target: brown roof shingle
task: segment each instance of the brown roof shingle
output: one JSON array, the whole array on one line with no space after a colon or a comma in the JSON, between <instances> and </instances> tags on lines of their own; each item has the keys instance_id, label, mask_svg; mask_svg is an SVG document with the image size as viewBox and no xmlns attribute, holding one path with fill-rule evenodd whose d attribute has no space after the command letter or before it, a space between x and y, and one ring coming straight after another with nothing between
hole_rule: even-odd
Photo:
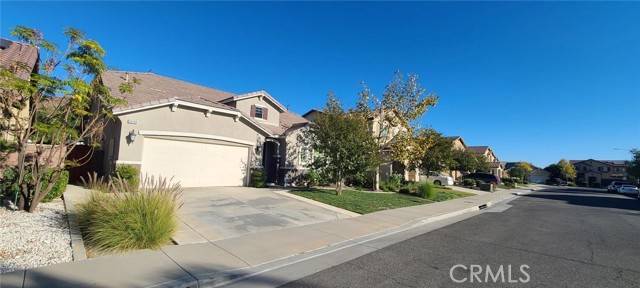
<instances>
[{"instance_id":1,"label":"brown roof shingle","mask_svg":"<svg viewBox=\"0 0 640 288\"><path fill-rule=\"evenodd\" d=\"M236 94L215 89L167 77L148 72L133 72L109 70L102 74L102 78L103 84L109 88L113 96L124 98L127 102L126 106L115 109L116 111L147 106L156 104L172 102L178 100L235 111L242 113L246 118L250 119L246 114L233 107L219 102L229 98L235 96ZM280 113L279 126L265 125L256 124L272 133L276 135L282 135L291 129L306 125L308 121L296 114L288 111ZM139 83L135 85L132 94L124 94L120 93L119 88L121 84L127 81L133 81L134 77L138 79Z\"/></svg>"},{"instance_id":2,"label":"brown roof shingle","mask_svg":"<svg viewBox=\"0 0 640 288\"><path fill-rule=\"evenodd\" d=\"M39 54L37 47L31 45L10 40L2 38L0 38L0 66L16 71L17 76L23 79L29 79L31 74L36 67L36 63L38 62ZM23 68L29 69L27 71Z\"/></svg>"}]
</instances>

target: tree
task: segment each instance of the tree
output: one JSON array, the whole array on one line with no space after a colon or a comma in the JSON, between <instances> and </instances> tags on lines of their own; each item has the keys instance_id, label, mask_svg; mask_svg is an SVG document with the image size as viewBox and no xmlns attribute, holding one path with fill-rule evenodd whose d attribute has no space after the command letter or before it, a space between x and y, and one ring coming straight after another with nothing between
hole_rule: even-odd
<instances>
[{"instance_id":1,"label":"tree","mask_svg":"<svg viewBox=\"0 0 640 288\"><path fill-rule=\"evenodd\" d=\"M429 108L436 105L438 98L435 94L429 93L420 85L417 75L410 74L405 78L400 72L396 72L392 80L386 87L381 100L372 94L369 88L364 84L355 108L352 112L370 122L371 131L376 142L379 158L389 162L394 161L405 163L411 169L417 166L424 151L424 138L416 138L417 125L416 121L426 113ZM379 172L376 168L375 188L378 188Z\"/></svg>"},{"instance_id":2,"label":"tree","mask_svg":"<svg viewBox=\"0 0 640 288\"><path fill-rule=\"evenodd\" d=\"M575 179L577 174L574 165L570 163L570 161L563 159L562 159L557 163L560 169L561 173L561 177L563 180L570 181Z\"/></svg>"},{"instance_id":3,"label":"tree","mask_svg":"<svg viewBox=\"0 0 640 288\"><path fill-rule=\"evenodd\" d=\"M562 158L558 163L547 166L544 170L548 171L551 175L550 176L551 179L559 178L563 180L568 181L575 180L576 176L576 171L574 166L568 161Z\"/></svg>"},{"instance_id":4,"label":"tree","mask_svg":"<svg viewBox=\"0 0 640 288\"><path fill-rule=\"evenodd\" d=\"M628 167L627 170L628 174L634 178L636 182L640 180L640 150L638 149L633 149L630 151L632 155L632 160L628 163Z\"/></svg>"},{"instance_id":5,"label":"tree","mask_svg":"<svg viewBox=\"0 0 640 288\"><path fill-rule=\"evenodd\" d=\"M305 142L317 153L312 166L330 179L336 186L336 194L341 196L343 183L346 177L360 174L369 171L378 164L377 144L369 131L367 122L364 118L345 112L334 94L330 92L325 109L318 116L316 120L305 133Z\"/></svg>"},{"instance_id":6,"label":"tree","mask_svg":"<svg viewBox=\"0 0 640 288\"><path fill-rule=\"evenodd\" d=\"M429 172L439 172L451 168L453 161L453 144L451 140L444 137L439 133L432 129L426 129L424 130L420 130L417 134L417 138L416 142L421 146L425 148L419 160L419 165L420 169Z\"/></svg>"},{"instance_id":7,"label":"tree","mask_svg":"<svg viewBox=\"0 0 640 288\"><path fill-rule=\"evenodd\" d=\"M524 162L518 162L514 167L509 170L509 176L518 178L523 181L527 179L528 175L533 171L533 167L530 163Z\"/></svg>"},{"instance_id":8,"label":"tree","mask_svg":"<svg viewBox=\"0 0 640 288\"><path fill-rule=\"evenodd\" d=\"M489 170L489 164L484 156L469 150L453 150L452 153L452 164L450 168L452 170L457 170L465 173L480 172L485 172Z\"/></svg>"},{"instance_id":9,"label":"tree","mask_svg":"<svg viewBox=\"0 0 640 288\"><path fill-rule=\"evenodd\" d=\"M11 32L16 38L39 49L41 58L36 71L28 80L18 77L20 69L26 69L25 63L19 63L14 67L0 69L0 91L2 98L0 105L3 117L13 124L3 128L13 136L13 148L18 157L16 185L19 189L18 207L29 212L34 212L40 202L49 193L64 171L65 160L77 144L81 142L98 145L105 122L111 117L111 109L124 101L111 96L108 89L97 80L106 68L103 59L105 52L98 42L86 38L82 32L72 28L67 29L64 33L68 40L65 51L58 50L52 42L47 41L39 31L28 27L18 26ZM123 83L121 91L130 91L132 83ZM28 152L28 146L35 147L35 153ZM25 107L27 112L23 113Z\"/></svg>"}]
</instances>

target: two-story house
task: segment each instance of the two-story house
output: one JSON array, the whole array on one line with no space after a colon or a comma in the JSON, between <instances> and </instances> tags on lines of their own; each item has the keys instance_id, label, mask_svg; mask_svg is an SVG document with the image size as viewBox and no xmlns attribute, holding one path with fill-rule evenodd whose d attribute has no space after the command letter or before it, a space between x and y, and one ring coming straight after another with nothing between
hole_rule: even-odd
<instances>
[{"instance_id":1,"label":"two-story house","mask_svg":"<svg viewBox=\"0 0 640 288\"><path fill-rule=\"evenodd\" d=\"M590 159L586 160L572 160L570 161L574 166L576 170L576 184L592 187L605 187L613 181L624 181L628 179L627 168L628 162L623 160L599 160Z\"/></svg>"},{"instance_id":2,"label":"two-story house","mask_svg":"<svg viewBox=\"0 0 640 288\"><path fill-rule=\"evenodd\" d=\"M489 172L494 175L500 178L504 177L503 173L504 169L503 165L498 158L494 152L493 149L488 146L468 146L467 149L476 153L484 156L487 161L489 165Z\"/></svg>"},{"instance_id":3,"label":"two-story house","mask_svg":"<svg viewBox=\"0 0 640 288\"><path fill-rule=\"evenodd\" d=\"M297 140L297 135L307 126L307 120L291 112L266 91L258 91L241 94L235 94L151 73L106 71L100 80L108 87L113 95L125 99L127 104L113 109L114 119L105 128L102 146L104 150L104 169L107 174L118 164L134 165L140 169L142 175L172 177L184 187L219 186L238 186L249 185L250 168L264 167L268 182L283 184L288 175L304 167L310 159ZM124 82L133 81L134 76L138 81L131 94L120 94L119 85Z\"/></svg>"}]
</instances>

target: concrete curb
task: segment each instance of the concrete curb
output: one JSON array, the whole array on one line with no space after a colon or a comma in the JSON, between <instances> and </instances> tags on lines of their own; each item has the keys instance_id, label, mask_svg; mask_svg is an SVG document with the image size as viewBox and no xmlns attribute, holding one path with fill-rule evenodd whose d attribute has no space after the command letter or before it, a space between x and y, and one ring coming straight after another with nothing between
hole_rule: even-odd
<instances>
[{"instance_id":1,"label":"concrete curb","mask_svg":"<svg viewBox=\"0 0 640 288\"><path fill-rule=\"evenodd\" d=\"M69 228L71 242L72 254L73 261L78 261L87 259L86 251L85 247L79 226L77 211L75 205L77 204L75 200L74 193L85 193L85 189L78 186L68 185L66 190L63 195L63 200L65 208L67 212L67 217Z\"/></svg>"},{"instance_id":2,"label":"concrete curb","mask_svg":"<svg viewBox=\"0 0 640 288\"><path fill-rule=\"evenodd\" d=\"M357 229L375 222L378 227L362 230L367 232L348 237L338 237L343 232L338 232L330 238L343 238L335 241L325 241L318 238L318 245L306 243L306 249L284 249L282 253L270 253L275 257L269 258L264 255L261 260L248 261L243 260L243 255L248 255L252 250L238 250L242 245L229 249L230 245L236 245L242 238L222 240L227 242L212 242L208 244L192 244L201 246L193 246L168 250L164 248L159 251L142 250L119 256L108 256L85 260L83 263L73 262L25 270L23 284L16 287L32 287L36 285L45 285L49 287L67 287L71 283L81 283L109 287L128 286L151 287L216 287L229 284L271 270L286 266L351 247L359 247L370 252L376 249L363 244L373 240L391 239L389 243L395 243L394 237L385 238L439 221L484 209L503 201L519 197L505 192L498 192L472 199L461 198L456 202L438 202L442 205L429 204L382 211L391 211L372 217L366 215L336 220L336 225L343 221L342 229ZM264 247L270 247L268 243L282 243L277 239L286 239L288 233L281 233L273 238L259 238L265 235L254 236L246 239L250 243L266 243ZM242 261L241 265L237 266L229 263L234 258ZM316 228L320 235L328 235L333 233ZM79 198L69 195L70 205ZM291 232L304 230L302 226L292 228ZM20 283L20 273L14 279ZM351 230L344 230L348 236ZM191 254L183 254L189 250ZM203 246L213 245L207 248Z\"/></svg>"},{"instance_id":3,"label":"concrete curb","mask_svg":"<svg viewBox=\"0 0 640 288\"><path fill-rule=\"evenodd\" d=\"M317 201L307 198L295 195L286 190L272 191L279 195L287 197L301 201L307 203L335 212L339 213L344 214L351 217L361 216L361 214L357 213L344 209L333 206Z\"/></svg>"}]
</instances>

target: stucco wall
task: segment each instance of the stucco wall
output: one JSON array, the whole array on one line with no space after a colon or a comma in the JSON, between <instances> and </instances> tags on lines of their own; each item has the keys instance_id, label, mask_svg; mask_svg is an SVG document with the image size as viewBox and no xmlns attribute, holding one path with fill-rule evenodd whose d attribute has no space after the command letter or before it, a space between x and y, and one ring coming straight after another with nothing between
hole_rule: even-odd
<instances>
[{"instance_id":1,"label":"stucco wall","mask_svg":"<svg viewBox=\"0 0 640 288\"><path fill-rule=\"evenodd\" d=\"M258 122L267 124L275 126L279 126L279 111L267 98L263 97L253 97L245 99L239 100L235 102L235 107L247 115L250 115L251 107L253 105L266 107L268 110L268 116L266 120L254 118Z\"/></svg>"},{"instance_id":2,"label":"stucco wall","mask_svg":"<svg viewBox=\"0 0 640 288\"><path fill-rule=\"evenodd\" d=\"M172 112L169 106L165 106L117 116L121 125L120 129L114 129L113 135L107 135L117 141L116 157L113 159L124 164L134 164L141 161L142 151L144 144L144 135L138 135L133 142L129 140L128 134L134 129L137 135L142 131L159 131L193 133L224 137L252 143L253 148L263 143L266 134L256 129L253 124L244 119L240 118L236 121L234 115L227 115L215 112L206 117L205 111L179 106Z\"/></svg>"}]
</instances>

